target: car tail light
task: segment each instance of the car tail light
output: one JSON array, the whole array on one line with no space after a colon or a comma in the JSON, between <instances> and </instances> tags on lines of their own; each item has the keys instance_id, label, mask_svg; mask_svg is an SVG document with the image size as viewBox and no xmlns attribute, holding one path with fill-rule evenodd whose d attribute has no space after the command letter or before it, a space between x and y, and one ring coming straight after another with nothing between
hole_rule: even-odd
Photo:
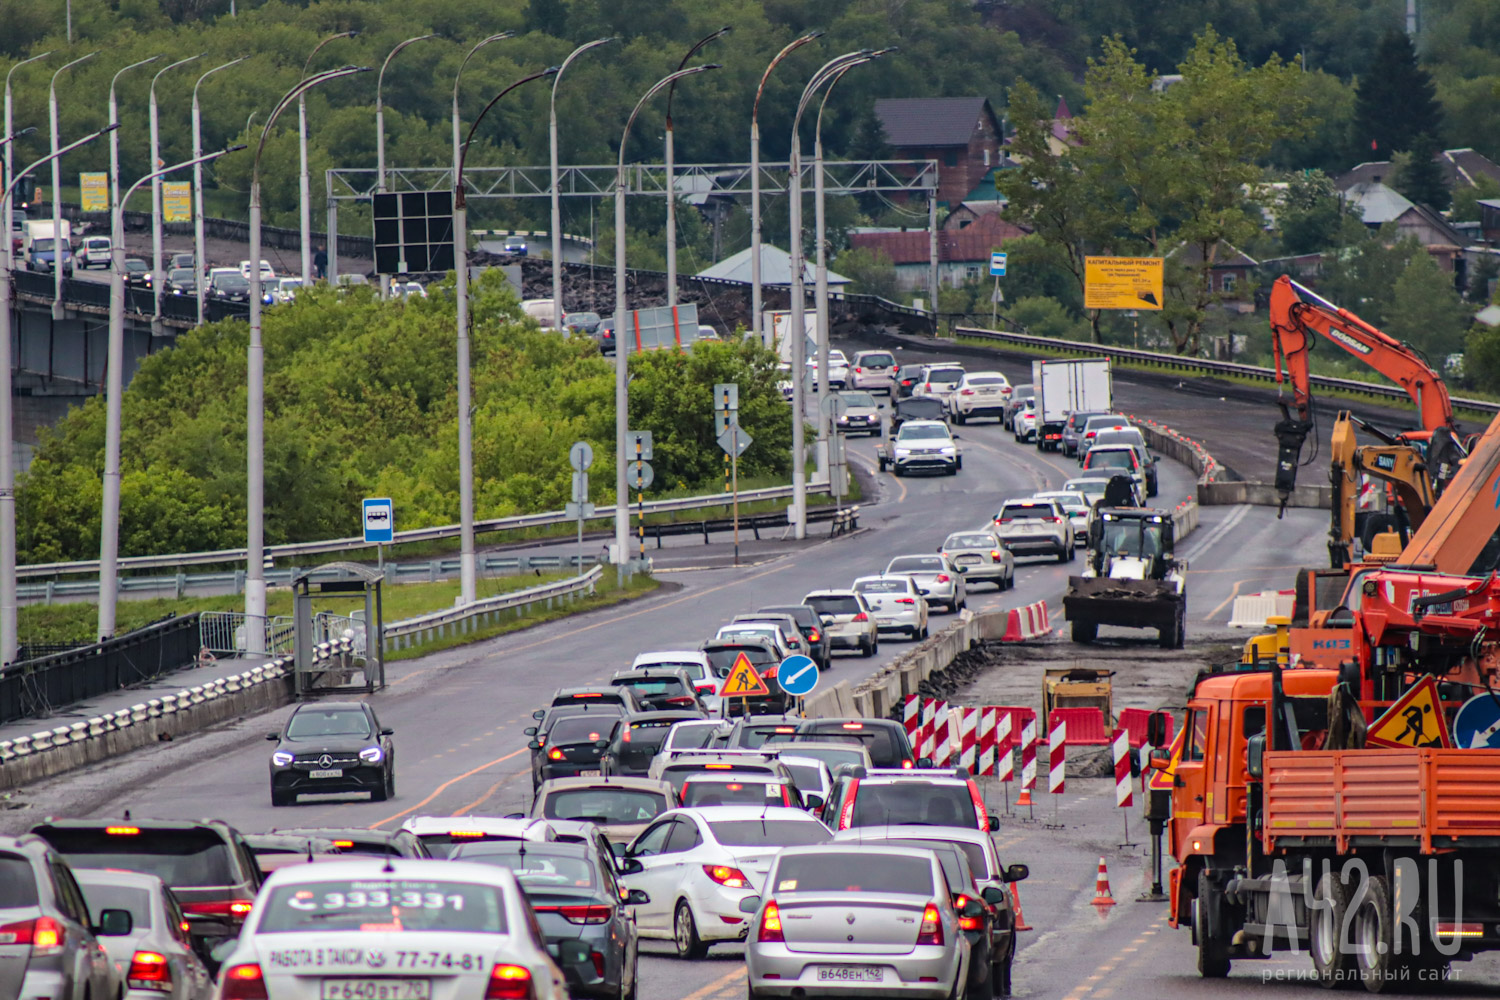
<instances>
[{"instance_id":1,"label":"car tail light","mask_svg":"<svg viewBox=\"0 0 1500 1000\"><path fill-rule=\"evenodd\" d=\"M557 913L572 924L606 924L613 913L613 908L606 905L560 905L558 906L538 906L534 907L536 913Z\"/></svg>"},{"instance_id":2,"label":"car tail light","mask_svg":"<svg viewBox=\"0 0 1500 1000\"><path fill-rule=\"evenodd\" d=\"M523 966L508 964L497 964L493 970L483 1000L529 1000L533 996L531 971Z\"/></svg>"},{"instance_id":3,"label":"car tail light","mask_svg":"<svg viewBox=\"0 0 1500 1000\"><path fill-rule=\"evenodd\" d=\"M1044 519L1048 523L1060 523L1062 519L1057 517L1048 517Z\"/></svg>"},{"instance_id":4,"label":"car tail light","mask_svg":"<svg viewBox=\"0 0 1500 1000\"><path fill-rule=\"evenodd\" d=\"M688 696L678 696L666 699L666 704L678 706L692 706L696 704L696 698Z\"/></svg>"},{"instance_id":5,"label":"car tail light","mask_svg":"<svg viewBox=\"0 0 1500 1000\"><path fill-rule=\"evenodd\" d=\"M935 578L935 582L940 583L945 583L950 582L950 577L946 574L938 574Z\"/></svg>"},{"instance_id":6,"label":"car tail light","mask_svg":"<svg viewBox=\"0 0 1500 1000\"><path fill-rule=\"evenodd\" d=\"M166 957L156 952L144 951L135 951L127 975L127 988L169 992L173 989L170 966Z\"/></svg>"},{"instance_id":7,"label":"car tail light","mask_svg":"<svg viewBox=\"0 0 1500 1000\"><path fill-rule=\"evenodd\" d=\"M858 612L851 621L858 622L868 621L868 616L863 612Z\"/></svg>"},{"instance_id":8,"label":"car tail light","mask_svg":"<svg viewBox=\"0 0 1500 1000\"><path fill-rule=\"evenodd\" d=\"M1483 925L1479 923L1436 922L1435 927L1435 936L1448 938L1459 937L1483 937L1484 930Z\"/></svg>"},{"instance_id":9,"label":"car tail light","mask_svg":"<svg viewBox=\"0 0 1500 1000\"><path fill-rule=\"evenodd\" d=\"M719 865L703 865L703 871L715 883L731 888L743 888L748 886L748 880L742 871L735 867Z\"/></svg>"},{"instance_id":10,"label":"car tail light","mask_svg":"<svg viewBox=\"0 0 1500 1000\"><path fill-rule=\"evenodd\" d=\"M1010 523L1014 519L1007 517L1001 517L996 519L996 523L1001 524L1005 524Z\"/></svg>"},{"instance_id":11,"label":"car tail light","mask_svg":"<svg viewBox=\"0 0 1500 1000\"><path fill-rule=\"evenodd\" d=\"M182 904L183 913L195 916L218 917L226 917L242 920L249 915L253 907L253 902L241 900L217 900Z\"/></svg>"},{"instance_id":12,"label":"car tail light","mask_svg":"<svg viewBox=\"0 0 1500 1000\"><path fill-rule=\"evenodd\" d=\"M863 373L863 368L859 366L855 366L854 371L856 373Z\"/></svg>"},{"instance_id":13,"label":"car tail light","mask_svg":"<svg viewBox=\"0 0 1500 1000\"><path fill-rule=\"evenodd\" d=\"M921 945L943 945L944 941L939 910L935 903L928 903L925 907L916 944Z\"/></svg>"},{"instance_id":14,"label":"car tail light","mask_svg":"<svg viewBox=\"0 0 1500 1000\"><path fill-rule=\"evenodd\" d=\"M354 841L350 840L335 840L332 842L334 846L341 849L354 847Z\"/></svg>"},{"instance_id":15,"label":"car tail light","mask_svg":"<svg viewBox=\"0 0 1500 1000\"><path fill-rule=\"evenodd\" d=\"M859 778L851 779L844 804L840 812L838 824L839 829L849 829L852 824L852 816L859 785Z\"/></svg>"},{"instance_id":16,"label":"car tail light","mask_svg":"<svg viewBox=\"0 0 1500 1000\"><path fill-rule=\"evenodd\" d=\"M968 917L960 915L958 921L959 929L963 931L977 931L981 929L982 917ZM961 913L971 900L965 894L958 894L953 900L955 909Z\"/></svg>"},{"instance_id":17,"label":"car tail light","mask_svg":"<svg viewBox=\"0 0 1500 1000\"><path fill-rule=\"evenodd\" d=\"M564 760L565 756L561 750L555 747L548 752L548 757L553 760Z\"/></svg>"},{"instance_id":18,"label":"car tail light","mask_svg":"<svg viewBox=\"0 0 1500 1000\"><path fill-rule=\"evenodd\" d=\"M848 730L862 730L864 727L862 722L850 722L842 724L842 728Z\"/></svg>"},{"instance_id":19,"label":"car tail light","mask_svg":"<svg viewBox=\"0 0 1500 1000\"><path fill-rule=\"evenodd\" d=\"M1000 550L991 550L991 554L992 560L997 562L1002 561L1002 554Z\"/></svg>"},{"instance_id":20,"label":"car tail light","mask_svg":"<svg viewBox=\"0 0 1500 1000\"><path fill-rule=\"evenodd\" d=\"M914 761L908 759L901 761L901 769L914 769L915 765Z\"/></svg>"},{"instance_id":21,"label":"car tail light","mask_svg":"<svg viewBox=\"0 0 1500 1000\"><path fill-rule=\"evenodd\" d=\"M975 395L975 390L971 389L964 389L960 391L960 395L970 396Z\"/></svg>"},{"instance_id":22,"label":"car tail light","mask_svg":"<svg viewBox=\"0 0 1500 1000\"><path fill-rule=\"evenodd\" d=\"M52 953L61 949L64 938L64 932L60 925L51 917L40 917L35 919L8 924L0 926L0 945L30 945L34 952L42 954Z\"/></svg>"},{"instance_id":23,"label":"car tail light","mask_svg":"<svg viewBox=\"0 0 1500 1000\"><path fill-rule=\"evenodd\" d=\"M924 383L924 391L930 392L932 388L931 383Z\"/></svg>"},{"instance_id":24,"label":"car tail light","mask_svg":"<svg viewBox=\"0 0 1500 1000\"><path fill-rule=\"evenodd\" d=\"M778 904L773 900L768 900L764 906L757 938L758 942L764 943L771 942L784 942Z\"/></svg>"},{"instance_id":25,"label":"car tail light","mask_svg":"<svg viewBox=\"0 0 1500 1000\"><path fill-rule=\"evenodd\" d=\"M808 637L811 642L819 642L821 637L818 630L814 629L809 632Z\"/></svg>"},{"instance_id":26,"label":"car tail light","mask_svg":"<svg viewBox=\"0 0 1500 1000\"><path fill-rule=\"evenodd\" d=\"M106 834L112 836L132 836L139 835L140 831L139 827L127 826L108 826L105 830Z\"/></svg>"},{"instance_id":27,"label":"car tail light","mask_svg":"<svg viewBox=\"0 0 1500 1000\"><path fill-rule=\"evenodd\" d=\"M977 785L973 780L969 778L966 782L975 811L978 828L981 832L989 832L988 817L984 803Z\"/></svg>"},{"instance_id":28,"label":"car tail light","mask_svg":"<svg viewBox=\"0 0 1500 1000\"><path fill-rule=\"evenodd\" d=\"M905 605L915 605L915 599L908 597L903 597L901 598L896 598L894 603Z\"/></svg>"},{"instance_id":29,"label":"car tail light","mask_svg":"<svg viewBox=\"0 0 1500 1000\"><path fill-rule=\"evenodd\" d=\"M259 964L250 963L230 967L224 972L220 995L221 1000L269 1000L262 970Z\"/></svg>"}]
</instances>

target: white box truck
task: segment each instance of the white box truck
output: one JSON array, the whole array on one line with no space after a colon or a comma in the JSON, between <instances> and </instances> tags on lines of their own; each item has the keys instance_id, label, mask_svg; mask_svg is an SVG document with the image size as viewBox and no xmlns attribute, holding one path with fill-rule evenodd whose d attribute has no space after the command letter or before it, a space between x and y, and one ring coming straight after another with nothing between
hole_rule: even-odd
<instances>
[{"instance_id":1,"label":"white box truck","mask_svg":"<svg viewBox=\"0 0 1500 1000\"><path fill-rule=\"evenodd\" d=\"M28 220L24 225L22 251L27 267L32 270L51 272L55 255L53 244L53 224L50 219L42 220ZM65 273L72 271L71 225L69 220L60 220L61 234L60 247L62 263Z\"/></svg>"},{"instance_id":2,"label":"white box truck","mask_svg":"<svg viewBox=\"0 0 1500 1000\"><path fill-rule=\"evenodd\" d=\"M1033 361L1033 383L1038 424L1036 442L1039 450L1053 451L1061 449L1063 428L1069 413L1082 410L1109 411L1112 407L1112 389L1109 359L1105 358Z\"/></svg>"}]
</instances>

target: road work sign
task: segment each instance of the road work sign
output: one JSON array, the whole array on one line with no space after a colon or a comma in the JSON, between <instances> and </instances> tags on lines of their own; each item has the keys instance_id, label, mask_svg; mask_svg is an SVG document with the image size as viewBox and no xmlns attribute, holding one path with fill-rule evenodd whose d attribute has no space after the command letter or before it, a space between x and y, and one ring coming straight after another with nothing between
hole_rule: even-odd
<instances>
[{"instance_id":1,"label":"road work sign","mask_svg":"<svg viewBox=\"0 0 1500 1000\"><path fill-rule=\"evenodd\" d=\"M1113 310L1162 310L1164 261L1160 258L1090 257L1085 257L1085 308Z\"/></svg>"},{"instance_id":2,"label":"road work sign","mask_svg":"<svg viewBox=\"0 0 1500 1000\"><path fill-rule=\"evenodd\" d=\"M1409 748L1422 747L1449 748L1453 745L1444 719L1435 681L1430 674L1422 678L1370 726L1366 738L1366 745L1391 748Z\"/></svg>"},{"instance_id":3,"label":"road work sign","mask_svg":"<svg viewBox=\"0 0 1500 1000\"><path fill-rule=\"evenodd\" d=\"M721 697L739 696L743 697L760 696L769 696L770 692L763 679L744 653L740 653L722 684L719 693Z\"/></svg>"}]
</instances>

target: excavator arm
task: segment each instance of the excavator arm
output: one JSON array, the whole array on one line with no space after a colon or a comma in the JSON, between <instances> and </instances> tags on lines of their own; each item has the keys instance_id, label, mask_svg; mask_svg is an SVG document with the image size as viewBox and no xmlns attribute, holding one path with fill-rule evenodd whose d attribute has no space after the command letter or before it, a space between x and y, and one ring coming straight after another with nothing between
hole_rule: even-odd
<instances>
[{"instance_id":1,"label":"excavator arm","mask_svg":"<svg viewBox=\"0 0 1500 1000\"><path fill-rule=\"evenodd\" d=\"M1352 542L1356 536L1355 519L1362 474L1390 485L1412 528L1419 529L1435 501L1433 483L1420 453L1415 447L1391 438L1343 410L1338 416L1331 436L1330 479L1333 490L1329 548L1331 567L1340 568L1350 562ZM1386 442L1379 445L1358 445L1355 436L1356 425L1372 432Z\"/></svg>"},{"instance_id":2,"label":"excavator arm","mask_svg":"<svg viewBox=\"0 0 1500 1000\"><path fill-rule=\"evenodd\" d=\"M1495 569L1500 550L1496 537L1500 524L1500 417L1496 417L1477 442L1401 554L1400 565L1408 567L1430 567L1441 573L1454 574L1487 573Z\"/></svg>"}]
</instances>

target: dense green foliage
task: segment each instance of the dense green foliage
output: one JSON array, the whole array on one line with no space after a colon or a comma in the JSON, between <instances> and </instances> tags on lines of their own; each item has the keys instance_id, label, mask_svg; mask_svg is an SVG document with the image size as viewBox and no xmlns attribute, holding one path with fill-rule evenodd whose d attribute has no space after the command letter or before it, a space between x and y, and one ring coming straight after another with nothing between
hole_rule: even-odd
<instances>
[{"instance_id":1,"label":"dense green foliage","mask_svg":"<svg viewBox=\"0 0 1500 1000\"><path fill-rule=\"evenodd\" d=\"M346 297L321 288L265 313L267 542L349 536L358 532L358 500L364 496L391 496L401 529L456 522L458 485L455 403L455 323L450 284L405 305L379 302L364 290ZM209 550L243 544L245 464L244 442L247 327L240 321L202 326L143 362L123 399L122 554ZM517 302L497 274L474 285L473 361L476 516L484 518L559 509L569 498L568 448L580 438L595 445L592 497L613 502L614 372L588 339L567 339L518 320ZM742 424L756 441L740 462L744 475L783 475L789 463L790 419L775 385L775 356L747 343L708 343L688 355L652 354L632 359L632 426L656 433L657 488L713 491L721 485L720 453L712 441L711 386L720 381L740 382ZM98 552L104 409L98 397L72 412L43 443L18 491L21 557L33 561L91 557Z\"/></svg>"}]
</instances>

